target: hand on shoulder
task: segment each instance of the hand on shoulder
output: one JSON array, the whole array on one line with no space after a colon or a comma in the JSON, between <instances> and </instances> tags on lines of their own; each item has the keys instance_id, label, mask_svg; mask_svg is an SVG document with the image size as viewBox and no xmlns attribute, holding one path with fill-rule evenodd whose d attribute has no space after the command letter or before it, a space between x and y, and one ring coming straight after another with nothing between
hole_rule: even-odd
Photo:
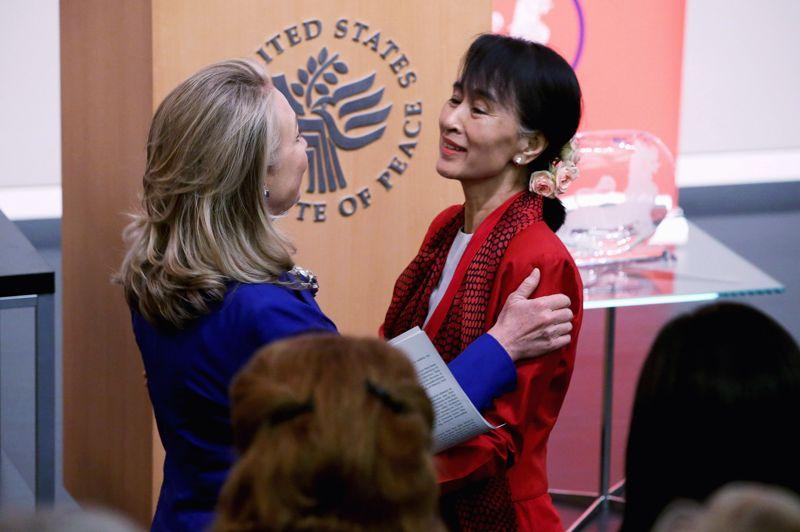
<instances>
[{"instance_id":1,"label":"hand on shoulder","mask_svg":"<svg viewBox=\"0 0 800 532\"><path fill-rule=\"evenodd\" d=\"M537 357L564 347L570 343L571 337L573 313L570 309L570 298L563 294L548 295L533 299L528 299L538 286L541 279L541 272L537 267L507 299L495 325L488 331L503 347L515 362L523 359Z\"/></svg>"}]
</instances>

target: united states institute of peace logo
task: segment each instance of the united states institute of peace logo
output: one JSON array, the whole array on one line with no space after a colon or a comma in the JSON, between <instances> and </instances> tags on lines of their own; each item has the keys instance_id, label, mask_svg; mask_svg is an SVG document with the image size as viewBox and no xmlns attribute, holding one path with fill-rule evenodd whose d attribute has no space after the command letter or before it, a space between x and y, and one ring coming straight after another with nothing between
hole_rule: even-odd
<instances>
[{"instance_id":1,"label":"united states institute of peace logo","mask_svg":"<svg viewBox=\"0 0 800 532\"><path fill-rule=\"evenodd\" d=\"M372 91L376 76L374 72L353 81L345 82L343 77L349 73L348 64L336 53L330 54L324 46L317 55L308 57L304 67L298 68L295 81L289 83L283 73L273 77L274 84L286 97L296 114L301 132L308 145L307 153L309 162L307 193L321 193L332 192L347 188L347 181L342 171L337 150L358 150L374 142L382 137L386 128L385 122L392 108L392 104L381 105L385 88L379 88Z\"/></svg>"},{"instance_id":2,"label":"united states institute of peace logo","mask_svg":"<svg viewBox=\"0 0 800 532\"><path fill-rule=\"evenodd\" d=\"M375 190L391 191L411 162L422 126L422 100L412 97L417 75L410 59L395 40L363 21L341 18L330 24L314 18L288 27L268 37L256 53L268 66L275 87L284 95L296 114L301 134L307 142L308 172L301 199L292 212L299 221L324 222L332 216L350 217L380 200L372 195ZM352 153L374 149L367 161L383 161L370 168L343 164ZM371 66L353 71L351 64L366 64ZM393 141L387 150L387 138ZM402 127L392 130L392 123ZM372 60L365 61L364 53ZM323 44L314 43L318 38Z\"/></svg>"}]
</instances>

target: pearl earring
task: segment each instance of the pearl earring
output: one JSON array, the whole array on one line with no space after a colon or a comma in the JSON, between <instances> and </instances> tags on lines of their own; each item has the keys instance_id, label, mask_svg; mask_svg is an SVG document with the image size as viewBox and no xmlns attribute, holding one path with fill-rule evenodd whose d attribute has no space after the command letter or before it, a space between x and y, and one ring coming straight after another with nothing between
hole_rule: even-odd
<instances>
[{"instance_id":1,"label":"pearl earring","mask_svg":"<svg viewBox=\"0 0 800 532\"><path fill-rule=\"evenodd\" d=\"M263 195L266 201L267 200L268 200L270 196L270 192L268 188L264 186L263 191Z\"/></svg>"},{"instance_id":2,"label":"pearl earring","mask_svg":"<svg viewBox=\"0 0 800 532\"><path fill-rule=\"evenodd\" d=\"M523 157L520 155L516 155L513 160L517 165L521 165L523 162Z\"/></svg>"}]
</instances>

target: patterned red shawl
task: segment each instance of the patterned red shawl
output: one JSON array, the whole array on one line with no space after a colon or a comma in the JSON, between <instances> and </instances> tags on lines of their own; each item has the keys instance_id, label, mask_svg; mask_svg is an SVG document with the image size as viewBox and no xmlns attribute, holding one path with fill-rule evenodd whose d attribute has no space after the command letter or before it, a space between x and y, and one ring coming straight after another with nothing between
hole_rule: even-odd
<instances>
[{"instance_id":1,"label":"patterned red shawl","mask_svg":"<svg viewBox=\"0 0 800 532\"><path fill-rule=\"evenodd\" d=\"M524 192L512 197L486 218L471 238L449 287L425 329L444 360L448 363L487 330L487 308L497 270L509 243L515 235L537 221L542 220L542 200L540 196ZM415 326L422 326L427 315L430 296L439 281L448 253L457 233L464 223L464 208L458 207L447 210L434 222L418 254L397 280L389 309L382 329L385 338L392 338ZM441 497L443 517L451 530L479 530L508 531L517 530L517 522L506 477L502 475L474 484Z\"/></svg>"}]
</instances>

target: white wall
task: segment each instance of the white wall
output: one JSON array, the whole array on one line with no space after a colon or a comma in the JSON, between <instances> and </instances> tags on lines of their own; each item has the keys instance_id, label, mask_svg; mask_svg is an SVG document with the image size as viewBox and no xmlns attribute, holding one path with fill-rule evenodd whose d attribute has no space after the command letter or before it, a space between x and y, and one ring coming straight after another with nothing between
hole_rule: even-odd
<instances>
[{"instance_id":1,"label":"white wall","mask_svg":"<svg viewBox=\"0 0 800 532\"><path fill-rule=\"evenodd\" d=\"M681 117L680 149L682 153L792 149L800 147L800 31L800 3L796 0L689 0L687 4L683 69L683 93Z\"/></svg>"},{"instance_id":2,"label":"white wall","mask_svg":"<svg viewBox=\"0 0 800 532\"><path fill-rule=\"evenodd\" d=\"M796 0L687 0L686 11L679 149L679 184L684 186L794 180L800 179L800 33L800 2Z\"/></svg>"},{"instance_id":3,"label":"white wall","mask_svg":"<svg viewBox=\"0 0 800 532\"><path fill-rule=\"evenodd\" d=\"M678 166L678 185L690 186L800 180L800 64L800 0L687 0L685 35L683 85ZM0 0L0 165L0 208L12 218L60 217L60 177L61 173L58 0Z\"/></svg>"},{"instance_id":4,"label":"white wall","mask_svg":"<svg viewBox=\"0 0 800 532\"><path fill-rule=\"evenodd\" d=\"M60 215L61 148L60 119L60 75L59 8L58 0L0 0L0 71L3 77L0 86L0 208L12 218L31 218Z\"/></svg>"}]
</instances>

